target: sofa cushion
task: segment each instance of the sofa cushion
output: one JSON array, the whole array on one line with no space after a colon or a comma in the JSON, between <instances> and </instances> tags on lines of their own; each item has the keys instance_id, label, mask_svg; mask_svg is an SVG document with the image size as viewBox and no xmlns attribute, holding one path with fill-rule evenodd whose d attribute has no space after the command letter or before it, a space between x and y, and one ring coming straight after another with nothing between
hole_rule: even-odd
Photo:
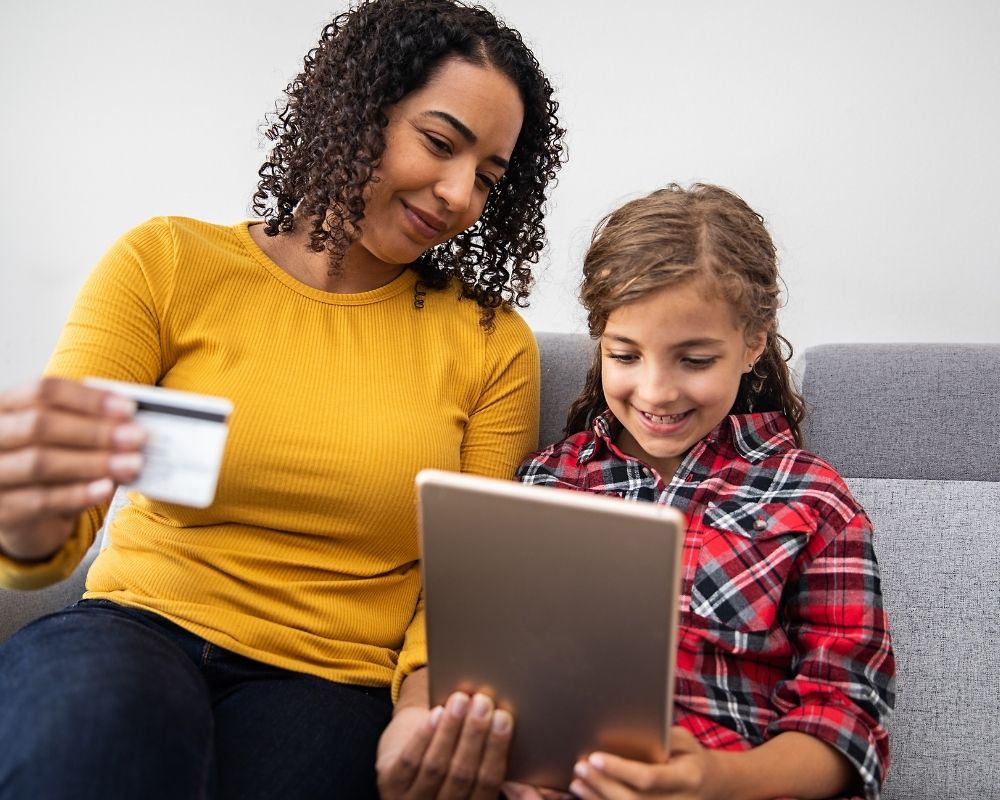
<instances>
[{"instance_id":1,"label":"sofa cushion","mask_svg":"<svg viewBox=\"0 0 1000 800\"><path fill-rule=\"evenodd\" d=\"M1000 781L1000 764L996 757L997 712L1000 708L1000 561L996 527L1000 512L1000 482L848 479L849 486L870 515L876 528L875 549L882 573L882 585L897 662L897 704L890 730L892 761L884 799L995 797Z\"/></svg>"}]
</instances>

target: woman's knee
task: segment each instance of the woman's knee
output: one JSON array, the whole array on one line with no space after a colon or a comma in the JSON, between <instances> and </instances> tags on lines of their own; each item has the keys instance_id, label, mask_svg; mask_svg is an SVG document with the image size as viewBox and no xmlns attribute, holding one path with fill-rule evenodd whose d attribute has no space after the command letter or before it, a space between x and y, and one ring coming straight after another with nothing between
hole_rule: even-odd
<instances>
[{"instance_id":1,"label":"woman's knee","mask_svg":"<svg viewBox=\"0 0 1000 800\"><path fill-rule=\"evenodd\" d=\"M0 755L0 786L15 780L28 780L36 796L57 796L78 780L90 797L95 786L115 787L113 797L130 787L167 786L185 791L207 780L212 760L212 713L208 692L197 669L179 647L163 635L126 617L110 614L75 613L70 609L40 620L19 632L0 648L0 690L5 699L0 715L0 740L11 744Z\"/></svg>"}]
</instances>

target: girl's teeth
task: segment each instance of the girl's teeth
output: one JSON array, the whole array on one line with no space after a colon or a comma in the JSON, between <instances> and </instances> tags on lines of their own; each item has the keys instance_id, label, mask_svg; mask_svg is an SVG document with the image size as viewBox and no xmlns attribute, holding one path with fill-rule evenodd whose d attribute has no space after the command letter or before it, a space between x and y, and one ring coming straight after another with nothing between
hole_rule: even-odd
<instances>
[{"instance_id":1,"label":"girl's teeth","mask_svg":"<svg viewBox=\"0 0 1000 800\"><path fill-rule=\"evenodd\" d=\"M658 416L644 412L649 419L659 424L664 424L678 422L685 416L685 414L681 414Z\"/></svg>"}]
</instances>

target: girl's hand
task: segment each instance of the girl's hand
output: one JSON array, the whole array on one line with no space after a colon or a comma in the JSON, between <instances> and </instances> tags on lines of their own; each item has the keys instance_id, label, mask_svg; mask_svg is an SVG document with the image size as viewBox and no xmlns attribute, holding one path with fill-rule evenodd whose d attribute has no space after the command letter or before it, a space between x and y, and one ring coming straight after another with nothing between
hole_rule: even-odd
<instances>
[{"instance_id":1,"label":"girl's hand","mask_svg":"<svg viewBox=\"0 0 1000 800\"><path fill-rule=\"evenodd\" d=\"M669 798L673 800L712 800L730 796L722 784L724 776L715 753L701 745L695 737L683 728L674 725L670 734L670 753L668 762L654 764L629 760L604 753L595 753L577 763L574 771L576 776L570 788L573 793L584 800L624 800L628 798Z\"/></svg>"},{"instance_id":2,"label":"girl's hand","mask_svg":"<svg viewBox=\"0 0 1000 800\"><path fill-rule=\"evenodd\" d=\"M477 694L471 698L463 693L454 693L444 706L430 710L413 706L398 710L380 739L376 765L379 791L383 800L463 799L496 800L506 769L506 758L512 732L512 719L508 711L495 709L492 700L485 695Z\"/></svg>"},{"instance_id":3,"label":"girl's hand","mask_svg":"<svg viewBox=\"0 0 1000 800\"><path fill-rule=\"evenodd\" d=\"M66 379L46 378L29 385L0 394L0 551L15 560L43 560L57 551L72 532L76 517L81 511L109 500L117 483L132 480L143 466L140 451L147 437L142 429L130 420L136 410L134 401Z\"/></svg>"}]
</instances>

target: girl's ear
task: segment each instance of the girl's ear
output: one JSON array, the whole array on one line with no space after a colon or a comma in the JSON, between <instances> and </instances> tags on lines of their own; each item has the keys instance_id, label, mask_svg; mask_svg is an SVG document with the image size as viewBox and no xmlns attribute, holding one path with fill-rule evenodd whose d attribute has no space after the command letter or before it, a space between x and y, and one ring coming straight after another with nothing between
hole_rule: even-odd
<instances>
[{"instance_id":1,"label":"girl's ear","mask_svg":"<svg viewBox=\"0 0 1000 800\"><path fill-rule=\"evenodd\" d=\"M768 337L766 331L759 331L752 334L748 333L746 338L747 350L746 349L748 367L744 372L751 372L753 367L765 351Z\"/></svg>"}]
</instances>

